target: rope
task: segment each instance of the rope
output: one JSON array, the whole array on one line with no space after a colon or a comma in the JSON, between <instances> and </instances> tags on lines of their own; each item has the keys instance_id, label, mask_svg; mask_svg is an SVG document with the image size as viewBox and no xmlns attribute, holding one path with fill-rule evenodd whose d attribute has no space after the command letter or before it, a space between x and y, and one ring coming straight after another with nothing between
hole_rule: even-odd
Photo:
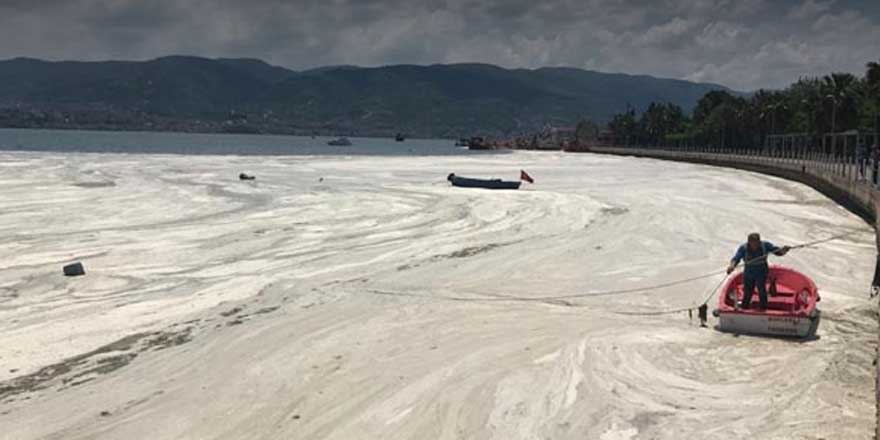
<instances>
[{"instance_id":1,"label":"rope","mask_svg":"<svg viewBox=\"0 0 880 440\"><path fill-rule=\"evenodd\" d=\"M431 298L439 298L456 301L506 301L529 302L560 303L569 307L574 305L565 300L592 297L618 295L643 292L686 284L691 282L724 274L724 276L714 288L710 290L699 305L665 310L640 312L612 311L613 314L632 316L659 316L687 312L691 312L695 309L707 305L727 279L727 269L725 269L691 277L654 285L634 288L542 297L521 297L495 294L475 294L471 297L455 296L420 295L411 293L371 290L374 294ZM806 248L868 231L861 229L832 236L827 238L799 244L787 247L790 250ZM769 252L763 255L743 262L744 266L756 264L769 257Z\"/></svg>"},{"instance_id":2,"label":"rope","mask_svg":"<svg viewBox=\"0 0 880 440\"><path fill-rule=\"evenodd\" d=\"M718 291L727 279L726 273L725 275L715 287L711 289L699 306L693 306L681 308L656 311L644 312L613 311L610 313L629 316L654 316L667 315L687 312L692 313L693 309L698 309L700 306L707 305L709 301Z\"/></svg>"},{"instance_id":3,"label":"rope","mask_svg":"<svg viewBox=\"0 0 880 440\"><path fill-rule=\"evenodd\" d=\"M727 274L725 269L725 275L713 289L711 289L702 302L695 306L656 311L644 312L612 311L614 314L630 316L654 316L667 315L688 312L691 317L694 310L707 305L715 295L727 279ZM789 246L789 250L806 248L847 237L863 231L859 230L840 234L823 239L817 240L810 242ZM765 260L769 257L769 252L763 255L746 261L742 264L746 266L759 263L760 261Z\"/></svg>"},{"instance_id":4,"label":"rope","mask_svg":"<svg viewBox=\"0 0 880 440\"><path fill-rule=\"evenodd\" d=\"M864 232L868 232L870 230L860 229L853 231L849 232L840 234L824 239L818 240L811 242L799 244L791 247L791 249L795 249L811 247L817 245L847 237L859 233Z\"/></svg>"},{"instance_id":5,"label":"rope","mask_svg":"<svg viewBox=\"0 0 880 440\"><path fill-rule=\"evenodd\" d=\"M617 295L642 292L676 286L689 283L695 281L712 277L725 273L726 275L726 269L692 277L654 285L634 288L593 292L555 296L533 298L531 299L552 300L561 300L582 298L586 297L607 296Z\"/></svg>"},{"instance_id":6,"label":"rope","mask_svg":"<svg viewBox=\"0 0 880 440\"><path fill-rule=\"evenodd\" d=\"M713 289L711 289L702 302L695 306L656 311L644 312L614 311L611 312L619 315L636 316L654 316L667 315L687 312L692 315L693 310L707 305L708 303L715 295L727 279L727 271L725 270L725 275ZM863 231L864 230L857 230L832 236L827 238L799 244L793 246L789 246L789 250L806 248L847 237ZM769 256L769 252L763 255L746 261L742 264L745 266L756 264L763 260L766 260Z\"/></svg>"}]
</instances>

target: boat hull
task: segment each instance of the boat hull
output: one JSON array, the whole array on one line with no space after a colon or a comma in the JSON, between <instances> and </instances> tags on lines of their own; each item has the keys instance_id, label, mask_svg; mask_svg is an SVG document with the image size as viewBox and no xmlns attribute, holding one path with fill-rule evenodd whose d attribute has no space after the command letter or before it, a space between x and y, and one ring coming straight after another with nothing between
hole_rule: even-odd
<instances>
[{"instance_id":1,"label":"boat hull","mask_svg":"<svg viewBox=\"0 0 880 440\"><path fill-rule=\"evenodd\" d=\"M487 142L481 137L473 137L468 140L467 145L470 150L491 150L495 148L491 144Z\"/></svg>"},{"instance_id":2,"label":"boat hull","mask_svg":"<svg viewBox=\"0 0 880 440\"><path fill-rule=\"evenodd\" d=\"M498 179L479 179L460 177L451 175L447 178L453 186L465 188L477 188L497 190L519 190L521 183L520 181L505 181Z\"/></svg>"},{"instance_id":3,"label":"boat hull","mask_svg":"<svg viewBox=\"0 0 880 440\"><path fill-rule=\"evenodd\" d=\"M784 337L809 338L815 336L822 313L818 310L814 310L812 316L784 316L759 313L729 312L719 312L719 329L724 332L739 334L762 335L768 335Z\"/></svg>"},{"instance_id":4,"label":"boat hull","mask_svg":"<svg viewBox=\"0 0 880 440\"><path fill-rule=\"evenodd\" d=\"M347 138L339 138L327 142L328 147L329 146L350 146L352 145L351 141Z\"/></svg>"},{"instance_id":5,"label":"boat hull","mask_svg":"<svg viewBox=\"0 0 880 440\"><path fill-rule=\"evenodd\" d=\"M820 311L816 308L820 298L817 286L809 277L793 269L777 265L770 265L765 287L768 293L766 309L760 309L760 298L756 291L751 292L750 306L747 310L742 308L746 294L744 290L744 274L741 272L728 279L720 293L718 307L714 313L719 319L719 330L731 333L809 338L815 335L820 319Z\"/></svg>"}]
</instances>

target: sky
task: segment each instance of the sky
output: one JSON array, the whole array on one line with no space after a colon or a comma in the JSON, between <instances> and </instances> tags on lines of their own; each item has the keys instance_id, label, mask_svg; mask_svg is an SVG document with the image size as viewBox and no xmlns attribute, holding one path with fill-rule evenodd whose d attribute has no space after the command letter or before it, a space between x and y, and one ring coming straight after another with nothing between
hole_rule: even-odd
<instances>
[{"instance_id":1,"label":"sky","mask_svg":"<svg viewBox=\"0 0 880 440\"><path fill-rule=\"evenodd\" d=\"M347 64L364 66L474 62L489 63L511 68L562 66L718 83L742 91L764 88L781 88L803 76L816 76L839 70L863 75L865 62L880 60L880 0L293 0L0 0L0 59L23 56L54 60L141 60L176 54L205 56L258 58L274 64L298 70L321 66Z\"/></svg>"}]
</instances>

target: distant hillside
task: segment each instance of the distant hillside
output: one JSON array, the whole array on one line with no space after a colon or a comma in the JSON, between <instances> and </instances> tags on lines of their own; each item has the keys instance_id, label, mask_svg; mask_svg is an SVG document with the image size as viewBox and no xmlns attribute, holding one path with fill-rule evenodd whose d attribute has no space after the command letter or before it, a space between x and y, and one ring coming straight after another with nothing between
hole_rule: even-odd
<instances>
[{"instance_id":1,"label":"distant hillside","mask_svg":"<svg viewBox=\"0 0 880 440\"><path fill-rule=\"evenodd\" d=\"M22 58L0 61L0 126L104 128L211 131L244 131L386 135L400 131L413 135L454 137L472 134L500 134L533 131L547 124L572 125L585 116L601 123L630 105L640 110L653 101L671 102L690 110L702 95L721 86L642 76L603 73L567 68L518 69L510 70L489 65L473 64L419 66L405 65L370 68L347 66L327 67L297 72L251 59L214 59L175 56L142 62L51 62Z\"/></svg>"}]
</instances>

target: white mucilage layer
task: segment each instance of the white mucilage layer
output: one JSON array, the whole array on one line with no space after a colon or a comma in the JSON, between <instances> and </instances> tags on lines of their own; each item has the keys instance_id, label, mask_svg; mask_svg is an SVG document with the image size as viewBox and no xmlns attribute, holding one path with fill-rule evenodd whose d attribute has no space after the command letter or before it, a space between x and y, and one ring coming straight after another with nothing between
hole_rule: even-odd
<instances>
[{"instance_id":1,"label":"white mucilage layer","mask_svg":"<svg viewBox=\"0 0 880 440\"><path fill-rule=\"evenodd\" d=\"M863 439L874 431L873 358L876 335L874 308L866 294L873 268L874 237L868 232L792 253L783 261L815 279L822 294L823 321L818 338L807 343L733 335L700 328L685 315L619 316L608 310L652 310L693 305L718 279L640 293L579 299L567 303L506 301L657 284L721 269L750 231L782 245L813 240L865 226L861 221L810 188L775 178L721 168L607 156L520 152L511 154L439 157L256 157L0 153L0 389L15 390L0 399L0 437L14 439L241 438L361 439L804 438ZM444 178L449 174L515 179L522 168L538 181L518 191L500 192L451 188ZM74 259L86 263L85 277L64 278L60 267ZM244 170L257 176L251 183L237 180Z\"/></svg>"}]
</instances>

